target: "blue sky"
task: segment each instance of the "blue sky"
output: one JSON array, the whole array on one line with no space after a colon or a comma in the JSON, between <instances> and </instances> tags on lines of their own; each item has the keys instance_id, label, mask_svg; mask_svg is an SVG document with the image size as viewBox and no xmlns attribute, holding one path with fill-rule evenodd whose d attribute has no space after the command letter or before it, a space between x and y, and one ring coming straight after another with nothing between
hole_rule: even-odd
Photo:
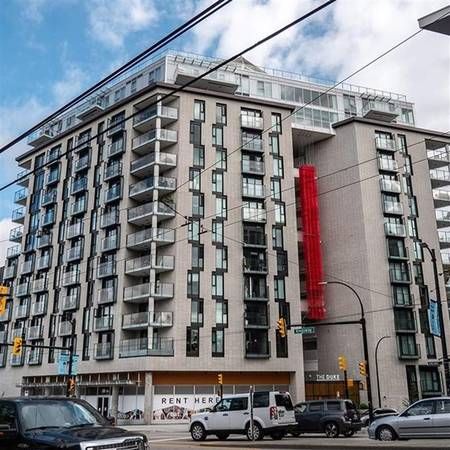
<instances>
[{"instance_id":1,"label":"blue sky","mask_svg":"<svg viewBox=\"0 0 450 450\"><path fill-rule=\"evenodd\" d=\"M6 142L142 50L214 0L36 0L1 0L0 16L0 144ZM338 0L329 9L254 51L247 57L256 64L339 80L418 29L417 18L446 5L449 0ZM351 81L356 84L406 94L416 105L417 125L445 131L450 130L450 91L448 84L450 72L449 39L445 36L424 32ZM228 57L303 14L323 1L317 0L234 0L231 4L170 46L212 56ZM9 229L15 188L0 192L0 260L3 254L1 244ZM0 164L4 170L3 183L14 179L17 171L13 158L27 147L22 143L0 157Z\"/></svg>"}]
</instances>

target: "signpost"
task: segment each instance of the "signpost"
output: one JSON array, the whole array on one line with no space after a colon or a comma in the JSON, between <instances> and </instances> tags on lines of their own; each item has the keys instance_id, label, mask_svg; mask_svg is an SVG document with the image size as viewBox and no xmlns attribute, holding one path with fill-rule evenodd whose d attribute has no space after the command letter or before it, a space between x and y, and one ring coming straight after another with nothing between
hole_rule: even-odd
<instances>
[{"instance_id":1,"label":"signpost","mask_svg":"<svg viewBox=\"0 0 450 450\"><path fill-rule=\"evenodd\" d=\"M70 352L61 352L58 359L58 375L69 375ZM77 375L78 369L79 356L77 355L73 355L72 375L75 376Z\"/></svg>"},{"instance_id":2,"label":"signpost","mask_svg":"<svg viewBox=\"0 0 450 450\"><path fill-rule=\"evenodd\" d=\"M315 334L316 331L314 326L305 326L301 325L303 326L292 326L292 328L294 332L294 334L298 334L307 335Z\"/></svg>"}]
</instances>

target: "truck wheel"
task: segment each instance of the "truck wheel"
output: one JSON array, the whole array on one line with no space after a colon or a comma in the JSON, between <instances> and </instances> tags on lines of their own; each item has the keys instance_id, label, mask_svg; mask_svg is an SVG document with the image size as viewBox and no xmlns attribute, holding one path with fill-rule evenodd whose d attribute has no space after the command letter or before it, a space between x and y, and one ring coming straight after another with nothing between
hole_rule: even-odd
<instances>
[{"instance_id":1,"label":"truck wheel","mask_svg":"<svg viewBox=\"0 0 450 450\"><path fill-rule=\"evenodd\" d=\"M218 439L219 440L226 440L229 436L231 434L227 433L217 433L216 436Z\"/></svg>"},{"instance_id":2,"label":"truck wheel","mask_svg":"<svg viewBox=\"0 0 450 450\"><path fill-rule=\"evenodd\" d=\"M205 429L202 424L198 423L194 423L191 428L191 436L194 441L202 441L206 439L206 433Z\"/></svg>"},{"instance_id":3,"label":"truck wheel","mask_svg":"<svg viewBox=\"0 0 450 450\"><path fill-rule=\"evenodd\" d=\"M354 430L349 430L345 432L344 431L343 435L348 438L353 436L355 432Z\"/></svg>"},{"instance_id":4,"label":"truck wheel","mask_svg":"<svg viewBox=\"0 0 450 450\"><path fill-rule=\"evenodd\" d=\"M324 429L325 433L328 438L337 438L339 435L339 428L337 423L335 422L327 422L324 427Z\"/></svg>"},{"instance_id":5,"label":"truck wheel","mask_svg":"<svg viewBox=\"0 0 450 450\"><path fill-rule=\"evenodd\" d=\"M272 432L274 433L270 433L272 434L270 435L273 440L280 440L284 437L284 433L282 432Z\"/></svg>"},{"instance_id":6,"label":"truck wheel","mask_svg":"<svg viewBox=\"0 0 450 450\"><path fill-rule=\"evenodd\" d=\"M290 434L294 437L298 438L301 434L300 432L295 431L291 431Z\"/></svg>"},{"instance_id":7,"label":"truck wheel","mask_svg":"<svg viewBox=\"0 0 450 450\"><path fill-rule=\"evenodd\" d=\"M258 441L263 439L263 434L262 427L256 422L254 422L253 427L253 436L255 441ZM247 439L251 441L252 439L252 431L249 423L246 428L246 433Z\"/></svg>"}]
</instances>

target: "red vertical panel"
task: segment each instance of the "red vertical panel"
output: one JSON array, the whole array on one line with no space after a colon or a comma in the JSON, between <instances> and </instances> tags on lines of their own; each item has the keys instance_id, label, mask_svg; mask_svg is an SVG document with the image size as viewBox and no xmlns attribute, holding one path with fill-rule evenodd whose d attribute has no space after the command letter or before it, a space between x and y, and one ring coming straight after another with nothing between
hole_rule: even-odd
<instances>
[{"instance_id":1,"label":"red vertical panel","mask_svg":"<svg viewBox=\"0 0 450 450\"><path fill-rule=\"evenodd\" d=\"M310 165L304 165L299 167L299 179L300 213L302 221L303 233L304 254L306 273L306 284L308 307L308 318L314 320L320 320L325 318L326 311L324 297L324 287L318 283L323 281L323 266L321 253L318 193L315 167Z\"/></svg>"}]
</instances>

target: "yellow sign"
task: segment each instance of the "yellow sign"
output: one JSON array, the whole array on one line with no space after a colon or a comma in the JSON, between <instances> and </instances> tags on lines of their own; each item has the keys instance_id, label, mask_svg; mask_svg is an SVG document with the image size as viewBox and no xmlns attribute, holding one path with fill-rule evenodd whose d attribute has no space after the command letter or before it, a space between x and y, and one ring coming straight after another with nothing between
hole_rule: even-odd
<instances>
[{"instance_id":1,"label":"yellow sign","mask_svg":"<svg viewBox=\"0 0 450 450\"><path fill-rule=\"evenodd\" d=\"M6 297L0 297L0 315L3 315L5 313L6 309Z\"/></svg>"}]
</instances>

